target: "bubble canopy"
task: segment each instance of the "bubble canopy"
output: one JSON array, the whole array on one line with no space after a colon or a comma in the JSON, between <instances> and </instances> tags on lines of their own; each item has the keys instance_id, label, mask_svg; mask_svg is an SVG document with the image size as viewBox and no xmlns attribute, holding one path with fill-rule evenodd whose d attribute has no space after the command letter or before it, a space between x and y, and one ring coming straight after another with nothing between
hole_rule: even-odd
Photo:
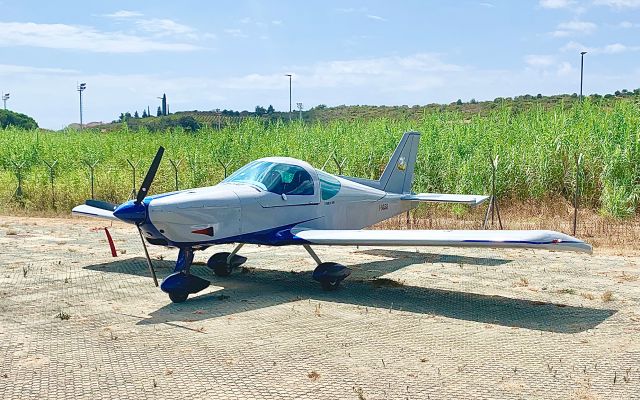
<instances>
[{"instance_id":1,"label":"bubble canopy","mask_svg":"<svg viewBox=\"0 0 640 400\"><path fill-rule=\"evenodd\" d=\"M229 183L248 184L276 194L299 195L314 195L314 186L312 177L305 169L300 166L284 163L260 160L257 160L246 165L236 171L222 182Z\"/></svg>"}]
</instances>

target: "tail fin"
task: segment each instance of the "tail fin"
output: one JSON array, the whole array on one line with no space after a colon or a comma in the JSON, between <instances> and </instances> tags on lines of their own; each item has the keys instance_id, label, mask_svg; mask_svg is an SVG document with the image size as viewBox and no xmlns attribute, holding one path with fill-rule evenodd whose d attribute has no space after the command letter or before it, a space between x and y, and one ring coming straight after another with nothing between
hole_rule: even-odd
<instances>
[{"instance_id":1,"label":"tail fin","mask_svg":"<svg viewBox=\"0 0 640 400\"><path fill-rule=\"evenodd\" d=\"M402 139L396 148L390 160L382 174L380 180L380 188L388 192L399 193L410 193L413 180L414 170L417 154L418 146L420 138L420 133L411 131L404 133Z\"/></svg>"},{"instance_id":2,"label":"tail fin","mask_svg":"<svg viewBox=\"0 0 640 400\"><path fill-rule=\"evenodd\" d=\"M405 194L410 193L413 180L414 170L420 136L419 132L412 131L405 132L400 142L396 148L389 162L385 168L379 180L375 181L361 178L343 177L343 178L388 192Z\"/></svg>"}]
</instances>

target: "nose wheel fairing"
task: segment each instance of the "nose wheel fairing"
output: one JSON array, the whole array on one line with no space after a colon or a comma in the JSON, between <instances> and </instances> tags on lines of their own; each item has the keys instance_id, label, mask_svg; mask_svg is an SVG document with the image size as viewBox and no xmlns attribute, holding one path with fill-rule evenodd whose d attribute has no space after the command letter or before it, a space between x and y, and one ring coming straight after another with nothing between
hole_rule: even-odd
<instances>
[{"instance_id":1,"label":"nose wheel fairing","mask_svg":"<svg viewBox=\"0 0 640 400\"><path fill-rule=\"evenodd\" d=\"M174 273L164 278L160 286L161 290L169 294L170 299L174 302L179 303L185 301L189 295L199 292L209 286L210 282L202 278L190 274L190 268L193 261L194 253L193 249L189 248L181 248L174 269Z\"/></svg>"}]
</instances>

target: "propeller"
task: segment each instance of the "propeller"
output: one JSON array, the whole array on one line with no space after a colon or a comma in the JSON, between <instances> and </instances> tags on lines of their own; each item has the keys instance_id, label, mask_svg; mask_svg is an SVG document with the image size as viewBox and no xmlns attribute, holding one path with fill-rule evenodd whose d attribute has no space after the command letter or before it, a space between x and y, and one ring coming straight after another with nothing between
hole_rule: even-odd
<instances>
[{"instance_id":1,"label":"propeller","mask_svg":"<svg viewBox=\"0 0 640 400\"><path fill-rule=\"evenodd\" d=\"M163 147L160 146L153 160L138 192L134 204L142 204L142 202L147 195L150 187L154 179L160 164L164 151ZM142 223L136 223L137 228L142 242L147 262L149 270L154 281L155 286L158 287L158 282L155 270L152 263L140 225Z\"/></svg>"},{"instance_id":2,"label":"propeller","mask_svg":"<svg viewBox=\"0 0 640 400\"><path fill-rule=\"evenodd\" d=\"M89 200L86 200L85 203L86 205L97 208L109 211L113 211L118 207L116 206L118 205L107 202L98 200L94 200L93 199Z\"/></svg>"},{"instance_id":3,"label":"propeller","mask_svg":"<svg viewBox=\"0 0 640 400\"><path fill-rule=\"evenodd\" d=\"M154 179L156 174L164 152L164 148L160 146L153 160L138 192L136 198L135 204L141 204L143 200L147 194L151 184Z\"/></svg>"}]
</instances>

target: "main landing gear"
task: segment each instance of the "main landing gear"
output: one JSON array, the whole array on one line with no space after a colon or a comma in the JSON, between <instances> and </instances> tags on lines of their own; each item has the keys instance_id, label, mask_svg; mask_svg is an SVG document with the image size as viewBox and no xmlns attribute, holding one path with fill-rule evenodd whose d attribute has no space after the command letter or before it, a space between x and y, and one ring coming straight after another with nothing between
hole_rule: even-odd
<instances>
[{"instance_id":1,"label":"main landing gear","mask_svg":"<svg viewBox=\"0 0 640 400\"><path fill-rule=\"evenodd\" d=\"M311 256L318 265L313 272L312 277L315 280L319 282L323 290L328 291L338 290L341 282L351 274L351 270L343 265L333 262L322 262L317 255L309 245L305 244L303 246L305 249Z\"/></svg>"},{"instance_id":2,"label":"main landing gear","mask_svg":"<svg viewBox=\"0 0 640 400\"><path fill-rule=\"evenodd\" d=\"M215 275L221 277L225 277L229 276L234 268L238 267L246 262L247 258L236 254L242 248L243 244L242 243L237 245L235 249L231 253L225 252L217 253L211 256L206 265L213 270Z\"/></svg>"},{"instance_id":3,"label":"main landing gear","mask_svg":"<svg viewBox=\"0 0 640 400\"><path fill-rule=\"evenodd\" d=\"M172 302L179 303L186 301L189 295L199 292L209 286L210 282L204 279L191 274L190 270L194 256L194 250L190 248L181 248L179 253L174 272L165 278L160 285L161 290L167 293ZM313 272L312 278L320 283L323 290L330 291L338 289L341 282L351 274L351 270L343 265L333 262L322 262L310 246L302 245L318 265ZM233 269L245 263L247 258L237 254L244 244L238 244L231 253L225 252L217 253L210 257L207 263L208 267L212 269L216 276L223 277L229 276Z\"/></svg>"}]
</instances>

